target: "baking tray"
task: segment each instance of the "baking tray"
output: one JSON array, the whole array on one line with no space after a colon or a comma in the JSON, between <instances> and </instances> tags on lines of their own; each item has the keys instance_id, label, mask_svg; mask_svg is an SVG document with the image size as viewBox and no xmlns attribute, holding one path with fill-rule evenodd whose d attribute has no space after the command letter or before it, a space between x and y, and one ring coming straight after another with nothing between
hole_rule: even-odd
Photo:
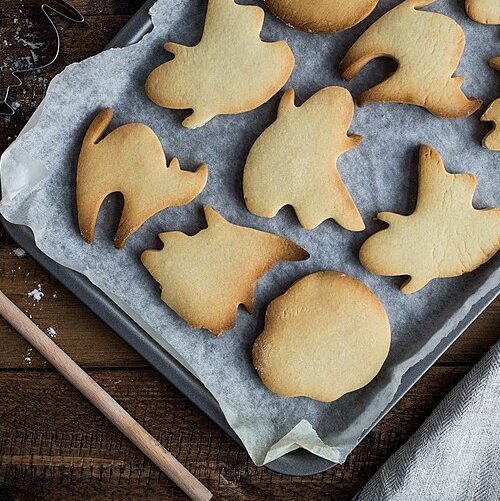
<instances>
[{"instance_id":1,"label":"baking tray","mask_svg":"<svg viewBox=\"0 0 500 501\"><path fill-rule=\"evenodd\" d=\"M130 318L103 292L91 283L86 277L55 262L39 250L35 243L33 234L28 227L9 223L0 214L0 220L9 236L24 249L53 276L75 295L134 349L138 352L173 385L239 444L243 446L240 440L227 422L217 402L201 382L179 363ZM364 438L478 316L496 297L500 292L500 283L494 289L475 303L467 315L429 355L407 371L392 401L380 415L372 426L364 431L360 441ZM336 464L321 458L303 449L297 449L266 465L270 470L287 475L309 475L323 472ZM152 27L149 10L156 0L148 0L105 48L127 46L140 40Z\"/></svg>"}]
</instances>

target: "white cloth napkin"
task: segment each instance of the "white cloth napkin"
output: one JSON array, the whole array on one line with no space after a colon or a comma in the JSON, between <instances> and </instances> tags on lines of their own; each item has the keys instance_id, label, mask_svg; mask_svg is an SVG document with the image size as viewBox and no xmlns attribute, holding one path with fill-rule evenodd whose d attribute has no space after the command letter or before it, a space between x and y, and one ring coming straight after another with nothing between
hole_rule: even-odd
<instances>
[{"instance_id":1,"label":"white cloth napkin","mask_svg":"<svg viewBox=\"0 0 500 501\"><path fill-rule=\"evenodd\" d=\"M446 397L417 431L400 449L389 458L353 501L500 501L500 341L487 354Z\"/></svg>"}]
</instances>

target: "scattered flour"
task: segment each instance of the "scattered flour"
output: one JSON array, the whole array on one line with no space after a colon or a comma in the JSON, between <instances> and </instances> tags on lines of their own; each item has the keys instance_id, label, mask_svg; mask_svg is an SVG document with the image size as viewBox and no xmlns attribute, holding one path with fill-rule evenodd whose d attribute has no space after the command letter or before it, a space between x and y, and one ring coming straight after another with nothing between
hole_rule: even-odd
<instances>
[{"instance_id":1,"label":"scattered flour","mask_svg":"<svg viewBox=\"0 0 500 501\"><path fill-rule=\"evenodd\" d=\"M24 249L20 248L16 248L11 252L17 257L24 257L26 256L26 252Z\"/></svg>"},{"instance_id":2,"label":"scattered flour","mask_svg":"<svg viewBox=\"0 0 500 501\"><path fill-rule=\"evenodd\" d=\"M24 357L24 364L27 365L31 365L32 361L32 354L33 348L29 347L27 350Z\"/></svg>"},{"instance_id":3,"label":"scattered flour","mask_svg":"<svg viewBox=\"0 0 500 501\"><path fill-rule=\"evenodd\" d=\"M44 292L43 294L41 284L38 284L38 288L33 289L33 290L26 295L31 298L32 298L37 302L39 302L44 296Z\"/></svg>"},{"instance_id":4,"label":"scattered flour","mask_svg":"<svg viewBox=\"0 0 500 501\"><path fill-rule=\"evenodd\" d=\"M57 333L55 329L52 327L48 327L46 330L48 334L48 336L52 339L56 338L57 337Z\"/></svg>"},{"instance_id":5,"label":"scattered flour","mask_svg":"<svg viewBox=\"0 0 500 501\"><path fill-rule=\"evenodd\" d=\"M12 20L15 27L13 36L0 42L4 47L12 47L14 46L23 47L25 53L28 49L31 54L25 54L21 56L14 54L5 54L0 60L0 73L11 73L16 70L26 70L39 65L39 57L42 50L48 46L48 43L44 41L37 41L32 39L33 35L31 28L34 26L33 22L24 15L21 8L18 15L14 16ZM32 87L37 78L46 88L47 79L42 77L38 77L34 71L23 76L23 84ZM19 102L9 103L14 112L20 108ZM7 123L11 121L11 116L4 116L3 119ZM26 95L26 87L16 92ZM39 94L40 90L35 87L33 95Z\"/></svg>"},{"instance_id":6,"label":"scattered flour","mask_svg":"<svg viewBox=\"0 0 500 501\"><path fill-rule=\"evenodd\" d=\"M26 46L33 50L37 49L43 46L45 44L41 43L36 43L32 42L20 37L17 37L16 40Z\"/></svg>"}]
</instances>

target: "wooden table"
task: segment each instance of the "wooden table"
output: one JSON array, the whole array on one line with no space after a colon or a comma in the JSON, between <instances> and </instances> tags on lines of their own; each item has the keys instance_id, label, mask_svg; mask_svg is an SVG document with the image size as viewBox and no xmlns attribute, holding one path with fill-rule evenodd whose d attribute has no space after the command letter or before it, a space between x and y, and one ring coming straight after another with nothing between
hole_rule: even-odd
<instances>
[{"instance_id":1,"label":"wooden table","mask_svg":"<svg viewBox=\"0 0 500 501\"><path fill-rule=\"evenodd\" d=\"M345 464L311 477L290 478L254 466L245 451L222 432L97 318L28 256L16 256L16 246L0 228L0 288L43 329L49 329L58 344L82 366L216 494L216 499L317 499L348 500L362 487L381 464L413 433L445 395L500 337L500 301L495 302L416 385L349 457ZM176 487L36 353L0 318L0 499L88 500L133 499L183 499ZM23 87L12 94L13 101L20 103L18 113L11 118L0 117L0 152L15 138L41 99L51 78L68 64L99 52L139 7L141 1L79 0L73 2L87 18L84 27L58 20L63 37L62 55L55 66L41 74L27 76ZM51 49L51 37L36 0L2 0L0 67L2 71L1 91L11 79L6 71L15 59L43 58L42 51ZM45 296L38 302L27 294L40 285Z\"/></svg>"}]
</instances>

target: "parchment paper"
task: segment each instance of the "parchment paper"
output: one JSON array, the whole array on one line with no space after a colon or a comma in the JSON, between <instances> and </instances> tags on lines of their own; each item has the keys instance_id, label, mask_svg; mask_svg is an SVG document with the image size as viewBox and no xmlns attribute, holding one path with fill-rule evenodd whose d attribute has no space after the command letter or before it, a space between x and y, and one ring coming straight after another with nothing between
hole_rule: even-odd
<instances>
[{"instance_id":1,"label":"parchment paper","mask_svg":"<svg viewBox=\"0 0 500 501\"><path fill-rule=\"evenodd\" d=\"M229 423L240 437L256 465L264 464L300 446L334 462L343 462L362 434L389 404L407 370L428 354L466 314L473 303L500 282L499 259L494 259L476 271L459 278L434 281L421 292L406 297L397 289L403 279L378 277L363 270L357 259L358 246L381 225L371 220L378 211L412 212L415 203L418 146L427 142L439 151L451 172L473 172L478 178L475 207L498 206L499 154L482 149L479 141L490 126L479 122L478 114L465 120L442 120L415 106L377 103L356 109L351 132L363 135L362 144L339 158L339 170L366 223L366 232L350 233L329 220L313 231L302 230L289 207L272 219L256 218L245 209L242 193L242 171L249 148L260 133L274 120L280 94L256 110L238 115L217 117L204 127L192 131L181 127L181 120L190 112L161 109L147 99L142 85L150 71L170 57L161 47L166 40L194 46L200 38L206 7L205 0L159 0L152 10L155 29L134 46L110 50L67 68L53 80L38 116L2 157L2 214L10 221L32 227L38 247L56 261L83 273L147 329L150 334L202 381L218 401ZM266 306L300 277L317 270L339 270L360 279L375 291L388 311L392 327L391 353L380 374L371 384L328 405L303 398L286 399L275 396L262 385L250 361L252 341L261 332ZM158 247L157 232L179 230L192 234L205 227L201 206L207 202L232 222L284 235L311 252L307 262L281 264L270 271L257 285L254 315L240 309L236 327L216 340L206 331L193 330L161 301L158 285L138 261L144 248ZM175 154L184 168L193 169L201 162L209 163L209 182L199 198L187 206L165 210L153 217L129 241L125 250L117 251L111 246L119 208L116 197L107 200L100 213L95 245L85 245L78 232L74 196L77 158L83 135L95 113L106 105L116 110L112 127L135 121L147 123L158 134L169 159ZM397 1L382 1L367 21L344 33L326 36L299 32L286 26L267 13L262 38L269 40L284 39L291 45L297 63L287 87L294 86L300 103L325 85L344 85L355 95L381 79L395 65L386 61L373 62L349 85L340 79L337 70L341 57L363 30ZM496 28L471 22L464 14L461 1L441 1L429 7L457 19L466 32L467 43L458 74L465 75L464 93L491 101L496 95L495 74L487 65L487 60L499 52Z\"/></svg>"}]
</instances>

